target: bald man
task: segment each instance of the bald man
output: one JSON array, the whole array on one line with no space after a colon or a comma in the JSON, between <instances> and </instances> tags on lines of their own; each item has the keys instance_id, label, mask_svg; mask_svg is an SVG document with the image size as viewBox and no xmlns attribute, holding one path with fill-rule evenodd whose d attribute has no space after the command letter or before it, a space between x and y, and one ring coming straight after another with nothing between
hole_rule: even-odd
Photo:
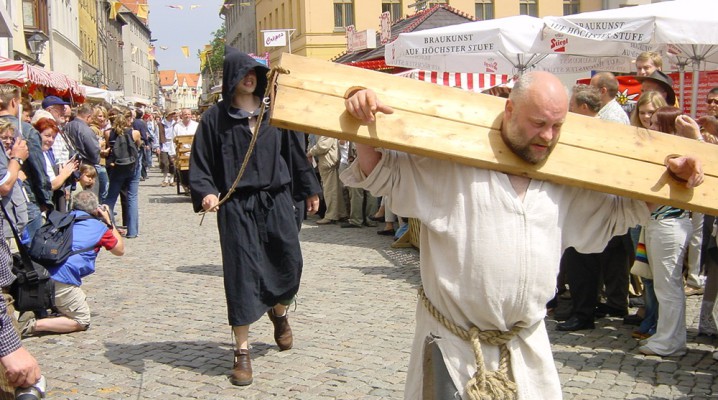
<instances>
[{"instance_id":1,"label":"bald man","mask_svg":"<svg viewBox=\"0 0 718 400\"><path fill-rule=\"evenodd\" d=\"M440 160L357 144L358 159L341 175L347 185L363 188L378 196L389 196L389 207L399 215L418 219L421 224L421 264L422 288L416 312L416 328L405 392L405 399L453 399L456 392L463 398L498 398L517 394L519 398L561 399L561 388L544 322L547 302L553 297L561 252L570 245L587 253L601 251L612 236L621 233L649 217L647 203L595 192ZM528 165L544 162L555 146L568 111L569 100L565 89L556 77L546 72L531 72L519 78L505 104L501 136L508 147ZM375 112L392 113L392 109L384 105L372 90L352 88L347 94L346 111L363 123L372 124ZM688 185L701 184L702 176L698 160L682 157L668 167L689 179ZM477 338L479 345L472 346L469 337ZM505 333L499 338L490 338L500 332ZM493 385L481 385L489 378Z\"/></svg>"}]
</instances>

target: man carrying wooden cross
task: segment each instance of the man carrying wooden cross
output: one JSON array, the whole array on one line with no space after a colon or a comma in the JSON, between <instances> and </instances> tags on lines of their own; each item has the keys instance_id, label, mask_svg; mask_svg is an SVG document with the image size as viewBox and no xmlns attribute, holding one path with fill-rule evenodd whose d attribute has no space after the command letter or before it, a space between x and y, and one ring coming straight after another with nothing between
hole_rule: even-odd
<instances>
[{"instance_id":1,"label":"man carrying wooden cross","mask_svg":"<svg viewBox=\"0 0 718 400\"><path fill-rule=\"evenodd\" d=\"M417 308L415 337L405 391L405 399L451 399L457 391L463 399L561 398L562 393L543 319L546 313L545 304L553 297L561 253L569 246L585 253L601 252L611 238L648 218L651 206L644 202L494 171L357 144L358 160L341 175L345 183L391 199L389 206L399 215L416 218L421 221L421 273L423 286ZM519 78L505 105L501 130L503 141L520 158L531 164L540 163L547 158L556 144L568 109L567 94L560 81L547 72L531 72ZM349 114L367 124L372 123L376 112L393 113L371 90L353 88L348 91L345 106ZM666 161L670 172L691 187L702 184L703 176L700 161L691 157L675 157Z\"/></svg>"}]
</instances>

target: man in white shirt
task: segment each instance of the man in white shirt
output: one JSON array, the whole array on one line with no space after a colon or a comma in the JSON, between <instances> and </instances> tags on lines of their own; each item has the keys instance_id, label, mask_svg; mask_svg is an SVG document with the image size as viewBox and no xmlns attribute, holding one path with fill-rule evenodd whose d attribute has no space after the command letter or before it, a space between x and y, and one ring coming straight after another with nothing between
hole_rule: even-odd
<instances>
[{"instance_id":1,"label":"man in white shirt","mask_svg":"<svg viewBox=\"0 0 718 400\"><path fill-rule=\"evenodd\" d=\"M198 126L199 126L198 122L192 120L192 113L190 109L186 108L181 110L179 115L180 119L174 126L173 133L174 137L185 136L194 136ZM180 175L180 183L182 184L185 194L189 194L188 177L188 171L177 171ZM190 148L191 146L187 144L183 144L184 148Z\"/></svg>"},{"instance_id":2,"label":"man in white shirt","mask_svg":"<svg viewBox=\"0 0 718 400\"><path fill-rule=\"evenodd\" d=\"M397 214L418 219L421 224L421 264L422 288L416 314L416 329L405 392L405 399L454 399L456 391L463 398L561 398L561 388L545 326L546 303L553 297L561 252L570 246L588 254L601 251L611 237L648 218L649 210L646 203L582 189L429 158L356 144L358 159L341 176L345 184L366 189L377 195L390 195L390 206ZM532 165L545 160L557 142L568 110L567 93L558 78L546 72L529 72L518 79L505 106L501 134L505 144L519 157ZM346 112L365 123L374 122L374 112L392 113L392 109L382 104L372 90L361 89L347 94ZM700 161L689 157L668 160L668 169L686 179L689 187L703 183ZM443 375L451 379L434 379Z\"/></svg>"}]
</instances>

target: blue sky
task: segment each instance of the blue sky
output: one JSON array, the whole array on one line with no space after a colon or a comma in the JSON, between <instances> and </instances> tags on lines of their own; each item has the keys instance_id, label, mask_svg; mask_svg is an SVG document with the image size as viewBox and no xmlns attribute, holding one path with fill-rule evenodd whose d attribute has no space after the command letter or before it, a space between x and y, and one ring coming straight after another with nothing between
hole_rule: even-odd
<instances>
[{"instance_id":1,"label":"blue sky","mask_svg":"<svg viewBox=\"0 0 718 400\"><path fill-rule=\"evenodd\" d=\"M152 38L157 40L153 43L156 47L156 56L160 70L175 70L182 73L199 73L199 60L197 56L197 51L203 49L205 44L209 44L212 38L212 32L216 31L221 25L222 21L219 16L219 12L224 0L149 0L150 9L149 20L149 27L152 32ZM180 46L190 46L190 57L185 59ZM167 7L171 5L183 6L183 10ZM190 10L192 5L200 6ZM162 46L168 48L163 51Z\"/></svg>"}]
</instances>

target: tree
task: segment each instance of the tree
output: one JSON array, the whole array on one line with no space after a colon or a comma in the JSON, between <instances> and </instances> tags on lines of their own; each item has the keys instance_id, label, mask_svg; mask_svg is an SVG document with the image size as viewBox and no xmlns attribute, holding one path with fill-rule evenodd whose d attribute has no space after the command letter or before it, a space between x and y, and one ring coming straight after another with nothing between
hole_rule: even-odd
<instances>
[{"instance_id":1,"label":"tree","mask_svg":"<svg viewBox=\"0 0 718 400\"><path fill-rule=\"evenodd\" d=\"M211 47L206 50L206 60L201 67L201 73L206 76L210 77L213 84L218 81L221 74L224 56L224 51L226 31L226 24L223 22L220 28L212 33L213 38L209 45ZM199 56L201 60L203 57Z\"/></svg>"}]
</instances>

